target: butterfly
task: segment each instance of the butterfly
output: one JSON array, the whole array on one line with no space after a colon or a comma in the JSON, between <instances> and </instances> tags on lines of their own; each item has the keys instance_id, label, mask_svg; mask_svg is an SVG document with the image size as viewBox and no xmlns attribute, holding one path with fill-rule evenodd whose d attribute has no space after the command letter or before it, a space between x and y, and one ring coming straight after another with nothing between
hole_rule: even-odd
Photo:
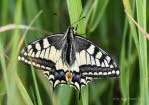
<instances>
[{"instance_id":1,"label":"butterfly","mask_svg":"<svg viewBox=\"0 0 149 105\"><path fill-rule=\"evenodd\" d=\"M66 32L64 33L55 34L47 36L48 37L41 38L30 43L24 48L21 51L18 57L18 60L24 63L24 64L31 65L36 69L42 70L44 74L52 84L53 88L53 89L60 84L66 84L67 86L69 79L70 81L70 86L72 86L79 90L89 82L96 78L114 77L118 77L120 75L120 71L119 68L113 58L112 58L103 50L95 44L87 39L83 37L78 35L74 28L75 27L69 26Z\"/></svg>"}]
</instances>

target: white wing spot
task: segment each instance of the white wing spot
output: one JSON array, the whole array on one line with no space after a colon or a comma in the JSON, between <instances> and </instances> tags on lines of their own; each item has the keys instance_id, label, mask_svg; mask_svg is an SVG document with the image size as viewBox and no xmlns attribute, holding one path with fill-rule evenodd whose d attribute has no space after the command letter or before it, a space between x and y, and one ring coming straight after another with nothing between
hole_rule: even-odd
<instances>
[{"instance_id":1,"label":"white wing spot","mask_svg":"<svg viewBox=\"0 0 149 105\"><path fill-rule=\"evenodd\" d=\"M85 54L86 52L84 50L80 52L80 59L79 57L80 61L80 65L82 65L86 64L86 58Z\"/></svg>"},{"instance_id":2,"label":"white wing spot","mask_svg":"<svg viewBox=\"0 0 149 105\"><path fill-rule=\"evenodd\" d=\"M42 73L49 75L49 71L45 71Z\"/></svg>"},{"instance_id":3,"label":"white wing spot","mask_svg":"<svg viewBox=\"0 0 149 105\"><path fill-rule=\"evenodd\" d=\"M104 63L103 61L101 67L105 67Z\"/></svg>"},{"instance_id":4,"label":"white wing spot","mask_svg":"<svg viewBox=\"0 0 149 105\"><path fill-rule=\"evenodd\" d=\"M29 62L28 60L28 64L31 64L30 60Z\"/></svg>"},{"instance_id":5,"label":"white wing spot","mask_svg":"<svg viewBox=\"0 0 149 105\"><path fill-rule=\"evenodd\" d=\"M21 59L23 62L25 60L23 56Z\"/></svg>"},{"instance_id":6,"label":"white wing spot","mask_svg":"<svg viewBox=\"0 0 149 105\"><path fill-rule=\"evenodd\" d=\"M67 68L66 64L64 64L63 69L65 72L68 70L68 66Z\"/></svg>"},{"instance_id":7,"label":"white wing spot","mask_svg":"<svg viewBox=\"0 0 149 105\"><path fill-rule=\"evenodd\" d=\"M87 49L88 53L90 53L92 55L94 52L95 47L96 46L92 45Z\"/></svg>"},{"instance_id":8,"label":"white wing spot","mask_svg":"<svg viewBox=\"0 0 149 105\"><path fill-rule=\"evenodd\" d=\"M56 69L58 70L63 69L65 71L69 70L67 66L65 66L67 65L63 63L61 57L58 62L56 64Z\"/></svg>"},{"instance_id":9,"label":"white wing spot","mask_svg":"<svg viewBox=\"0 0 149 105\"><path fill-rule=\"evenodd\" d=\"M21 58L22 57L18 56L18 60L21 60Z\"/></svg>"},{"instance_id":10,"label":"white wing spot","mask_svg":"<svg viewBox=\"0 0 149 105\"><path fill-rule=\"evenodd\" d=\"M51 59L55 62L57 62L57 60L61 57L57 56L59 55L59 50L56 50L55 48L55 54L53 55L53 59Z\"/></svg>"},{"instance_id":11,"label":"white wing spot","mask_svg":"<svg viewBox=\"0 0 149 105\"><path fill-rule=\"evenodd\" d=\"M40 67L39 63L38 65L37 63L36 67Z\"/></svg>"},{"instance_id":12,"label":"white wing spot","mask_svg":"<svg viewBox=\"0 0 149 105\"><path fill-rule=\"evenodd\" d=\"M106 56L106 58L108 62L109 63L111 59L109 56Z\"/></svg>"},{"instance_id":13,"label":"white wing spot","mask_svg":"<svg viewBox=\"0 0 149 105\"><path fill-rule=\"evenodd\" d=\"M41 50L41 47L38 41L35 45L35 46L37 50Z\"/></svg>"},{"instance_id":14,"label":"white wing spot","mask_svg":"<svg viewBox=\"0 0 149 105\"><path fill-rule=\"evenodd\" d=\"M119 71L118 69L116 72L116 73L118 76L120 72Z\"/></svg>"},{"instance_id":15,"label":"white wing spot","mask_svg":"<svg viewBox=\"0 0 149 105\"><path fill-rule=\"evenodd\" d=\"M33 47L31 45L28 45L27 49L29 50Z\"/></svg>"},{"instance_id":16,"label":"white wing spot","mask_svg":"<svg viewBox=\"0 0 149 105\"><path fill-rule=\"evenodd\" d=\"M59 59L61 55L62 50L57 50L55 57L55 61L59 60Z\"/></svg>"},{"instance_id":17,"label":"white wing spot","mask_svg":"<svg viewBox=\"0 0 149 105\"><path fill-rule=\"evenodd\" d=\"M54 79L54 76L51 74L48 79Z\"/></svg>"},{"instance_id":18,"label":"white wing spot","mask_svg":"<svg viewBox=\"0 0 149 105\"><path fill-rule=\"evenodd\" d=\"M100 66L100 63L98 59L96 59L96 65L99 66Z\"/></svg>"},{"instance_id":19,"label":"white wing spot","mask_svg":"<svg viewBox=\"0 0 149 105\"><path fill-rule=\"evenodd\" d=\"M88 75L92 75L94 73L90 72L89 71Z\"/></svg>"},{"instance_id":20,"label":"white wing spot","mask_svg":"<svg viewBox=\"0 0 149 105\"><path fill-rule=\"evenodd\" d=\"M37 51L36 55L34 56L38 58L40 55L41 51Z\"/></svg>"},{"instance_id":21,"label":"white wing spot","mask_svg":"<svg viewBox=\"0 0 149 105\"><path fill-rule=\"evenodd\" d=\"M56 85L60 83L59 79L58 81L57 79L54 84L54 87L56 87Z\"/></svg>"},{"instance_id":22,"label":"white wing spot","mask_svg":"<svg viewBox=\"0 0 149 105\"><path fill-rule=\"evenodd\" d=\"M113 69L112 74L115 74L115 70L114 71Z\"/></svg>"},{"instance_id":23,"label":"white wing spot","mask_svg":"<svg viewBox=\"0 0 149 105\"><path fill-rule=\"evenodd\" d=\"M80 87L78 83L76 82L75 81L75 85L78 89L79 91L80 89Z\"/></svg>"},{"instance_id":24,"label":"white wing spot","mask_svg":"<svg viewBox=\"0 0 149 105\"><path fill-rule=\"evenodd\" d=\"M33 51L33 49L31 49L28 54L28 56L32 56L31 55Z\"/></svg>"},{"instance_id":25,"label":"white wing spot","mask_svg":"<svg viewBox=\"0 0 149 105\"><path fill-rule=\"evenodd\" d=\"M35 66L37 64L34 62L32 62L32 65Z\"/></svg>"},{"instance_id":26,"label":"white wing spot","mask_svg":"<svg viewBox=\"0 0 149 105\"><path fill-rule=\"evenodd\" d=\"M86 80L85 79L81 79L81 83L82 83L86 84Z\"/></svg>"},{"instance_id":27,"label":"white wing spot","mask_svg":"<svg viewBox=\"0 0 149 105\"><path fill-rule=\"evenodd\" d=\"M92 77L86 77L87 82L89 82L92 81ZM89 80L90 81L88 81L88 80Z\"/></svg>"},{"instance_id":28,"label":"white wing spot","mask_svg":"<svg viewBox=\"0 0 149 105\"><path fill-rule=\"evenodd\" d=\"M99 75L102 75L102 72L99 72Z\"/></svg>"},{"instance_id":29,"label":"white wing spot","mask_svg":"<svg viewBox=\"0 0 149 105\"><path fill-rule=\"evenodd\" d=\"M94 72L94 75L98 75L98 73L96 72Z\"/></svg>"},{"instance_id":30,"label":"white wing spot","mask_svg":"<svg viewBox=\"0 0 149 105\"><path fill-rule=\"evenodd\" d=\"M24 52L24 55L27 56L27 52Z\"/></svg>"},{"instance_id":31,"label":"white wing spot","mask_svg":"<svg viewBox=\"0 0 149 105\"><path fill-rule=\"evenodd\" d=\"M109 66L106 60L104 60L105 66L108 67L109 67Z\"/></svg>"},{"instance_id":32,"label":"white wing spot","mask_svg":"<svg viewBox=\"0 0 149 105\"><path fill-rule=\"evenodd\" d=\"M61 83L66 83L66 81L62 80L61 79Z\"/></svg>"},{"instance_id":33,"label":"white wing spot","mask_svg":"<svg viewBox=\"0 0 149 105\"><path fill-rule=\"evenodd\" d=\"M42 65L41 68L45 69L45 66Z\"/></svg>"},{"instance_id":34,"label":"white wing spot","mask_svg":"<svg viewBox=\"0 0 149 105\"><path fill-rule=\"evenodd\" d=\"M112 65L110 65L110 68L114 68L114 66Z\"/></svg>"},{"instance_id":35,"label":"white wing spot","mask_svg":"<svg viewBox=\"0 0 149 105\"><path fill-rule=\"evenodd\" d=\"M84 71L83 75L87 75L89 73L85 72Z\"/></svg>"},{"instance_id":36,"label":"white wing spot","mask_svg":"<svg viewBox=\"0 0 149 105\"><path fill-rule=\"evenodd\" d=\"M111 75L111 72L108 72L108 75Z\"/></svg>"},{"instance_id":37,"label":"white wing spot","mask_svg":"<svg viewBox=\"0 0 149 105\"><path fill-rule=\"evenodd\" d=\"M95 60L93 56L91 56L91 64L94 65L95 65Z\"/></svg>"},{"instance_id":38,"label":"white wing spot","mask_svg":"<svg viewBox=\"0 0 149 105\"><path fill-rule=\"evenodd\" d=\"M63 66L63 64L61 58L60 58L56 64L56 69L58 70L62 68Z\"/></svg>"},{"instance_id":39,"label":"white wing spot","mask_svg":"<svg viewBox=\"0 0 149 105\"><path fill-rule=\"evenodd\" d=\"M44 48L46 48L50 46L49 42L47 38L43 39L43 44Z\"/></svg>"},{"instance_id":40,"label":"white wing spot","mask_svg":"<svg viewBox=\"0 0 149 105\"><path fill-rule=\"evenodd\" d=\"M54 62L56 62L54 58L55 56L56 50L54 46L51 46L49 57L49 59L53 61Z\"/></svg>"},{"instance_id":41,"label":"white wing spot","mask_svg":"<svg viewBox=\"0 0 149 105\"><path fill-rule=\"evenodd\" d=\"M31 56L31 57L35 57L35 52L33 52Z\"/></svg>"},{"instance_id":42,"label":"white wing spot","mask_svg":"<svg viewBox=\"0 0 149 105\"><path fill-rule=\"evenodd\" d=\"M107 72L104 72L103 75L107 75Z\"/></svg>"},{"instance_id":43,"label":"white wing spot","mask_svg":"<svg viewBox=\"0 0 149 105\"><path fill-rule=\"evenodd\" d=\"M50 67L46 67L47 70L51 70L51 68Z\"/></svg>"},{"instance_id":44,"label":"white wing spot","mask_svg":"<svg viewBox=\"0 0 149 105\"><path fill-rule=\"evenodd\" d=\"M50 80L50 82L53 86L53 81Z\"/></svg>"},{"instance_id":45,"label":"white wing spot","mask_svg":"<svg viewBox=\"0 0 149 105\"><path fill-rule=\"evenodd\" d=\"M42 51L40 55L41 58L43 58L45 53L45 49L43 50Z\"/></svg>"},{"instance_id":46,"label":"white wing spot","mask_svg":"<svg viewBox=\"0 0 149 105\"><path fill-rule=\"evenodd\" d=\"M28 60L25 59L25 63L28 63Z\"/></svg>"},{"instance_id":47,"label":"white wing spot","mask_svg":"<svg viewBox=\"0 0 149 105\"><path fill-rule=\"evenodd\" d=\"M87 55L86 62L87 64L91 64L90 56L87 52L86 55L87 53L86 57Z\"/></svg>"},{"instance_id":48,"label":"white wing spot","mask_svg":"<svg viewBox=\"0 0 149 105\"><path fill-rule=\"evenodd\" d=\"M49 50L51 49L47 48L44 56L45 59L48 59L49 54Z\"/></svg>"},{"instance_id":49,"label":"white wing spot","mask_svg":"<svg viewBox=\"0 0 149 105\"><path fill-rule=\"evenodd\" d=\"M78 53L76 53L76 57L78 65L80 66L81 64L80 58L80 54Z\"/></svg>"},{"instance_id":50,"label":"white wing spot","mask_svg":"<svg viewBox=\"0 0 149 105\"><path fill-rule=\"evenodd\" d=\"M96 54L96 58L100 59L102 57L102 53L100 51Z\"/></svg>"}]
</instances>

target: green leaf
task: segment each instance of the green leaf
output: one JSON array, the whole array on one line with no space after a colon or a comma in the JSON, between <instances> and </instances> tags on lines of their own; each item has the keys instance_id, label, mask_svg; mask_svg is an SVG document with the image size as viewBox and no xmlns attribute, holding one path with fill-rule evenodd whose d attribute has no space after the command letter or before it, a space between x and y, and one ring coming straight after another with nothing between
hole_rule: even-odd
<instances>
[{"instance_id":1,"label":"green leaf","mask_svg":"<svg viewBox=\"0 0 149 105\"><path fill-rule=\"evenodd\" d=\"M27 92L20 79L16 74L16 81L19 89L22 96L22 97L27 105L34 105L32 102L31 98L30 98L28 93Z\"/></svg>"},{"instance_id":2,"label":"green leaf","mask_svg":"<svg viewBox=\"0 0 149 105\"><path fill-rule=\"evenodd\" d=\"M91 17L91 19L89 23L89 25L90 31L88 32L93 32L99 24L102 17L108 4L109 0L95 0L93 4L94 9L93 10Z\"/></svg>"}]
</instances>

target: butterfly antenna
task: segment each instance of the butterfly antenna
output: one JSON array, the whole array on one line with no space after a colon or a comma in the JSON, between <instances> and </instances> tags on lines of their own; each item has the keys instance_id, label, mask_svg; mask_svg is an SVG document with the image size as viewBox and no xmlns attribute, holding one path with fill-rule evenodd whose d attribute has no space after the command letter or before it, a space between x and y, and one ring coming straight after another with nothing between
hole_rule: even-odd
<instances>
[{"instance_id":1,"label":"butterfly antenna","mask_svg":"<svg viewBox=\"0 0 149 105\"><path fill-rule=\"evenodd\" d=\"M78 28L78 23L75 29L76 31Z\"/></svg>"},{"instance_id":2,"label":"butterfly antenna","mask_svg":"<svg viewBox=\"0 0 149 105\"><path fill-rule=\"evenodd\" d=\"M71 26L77 23L83 19L86 18L85 16L81 18L80 19L73 23L72 24Z\"/></svg>"}]
</instances>

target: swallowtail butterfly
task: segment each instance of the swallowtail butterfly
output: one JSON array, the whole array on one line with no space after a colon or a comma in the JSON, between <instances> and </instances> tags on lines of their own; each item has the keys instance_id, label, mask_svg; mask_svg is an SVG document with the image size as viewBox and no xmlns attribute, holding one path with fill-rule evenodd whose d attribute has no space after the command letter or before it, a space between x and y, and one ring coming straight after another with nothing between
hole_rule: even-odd
<instances>
[{"instance_id":1,"label":"swallowtail butterfly","mask_svg":"<svg viewBox=\"0 0 149 105\"><path fill-rule=\"evenodd\" d=\"M52 84L53 88L53 89L60 84L67 84L69 78L70 82L70 85L74 87L79 90L81 90L82 86L88 85L86 84L91 81L93 80L91 79L98 78L113 77L117 77L121 74L120 73L119 69L116 63L108 54L95 44L88 40L78 35L77 34L74 28L74 27L70 26L64 34L54 34L37 40L32 42L29 44L24 48L23 48L18 57L18 60L28 65L33 65L33 67L37 69L42 70L44 74Z\"/></svg>"}]
</instances>

